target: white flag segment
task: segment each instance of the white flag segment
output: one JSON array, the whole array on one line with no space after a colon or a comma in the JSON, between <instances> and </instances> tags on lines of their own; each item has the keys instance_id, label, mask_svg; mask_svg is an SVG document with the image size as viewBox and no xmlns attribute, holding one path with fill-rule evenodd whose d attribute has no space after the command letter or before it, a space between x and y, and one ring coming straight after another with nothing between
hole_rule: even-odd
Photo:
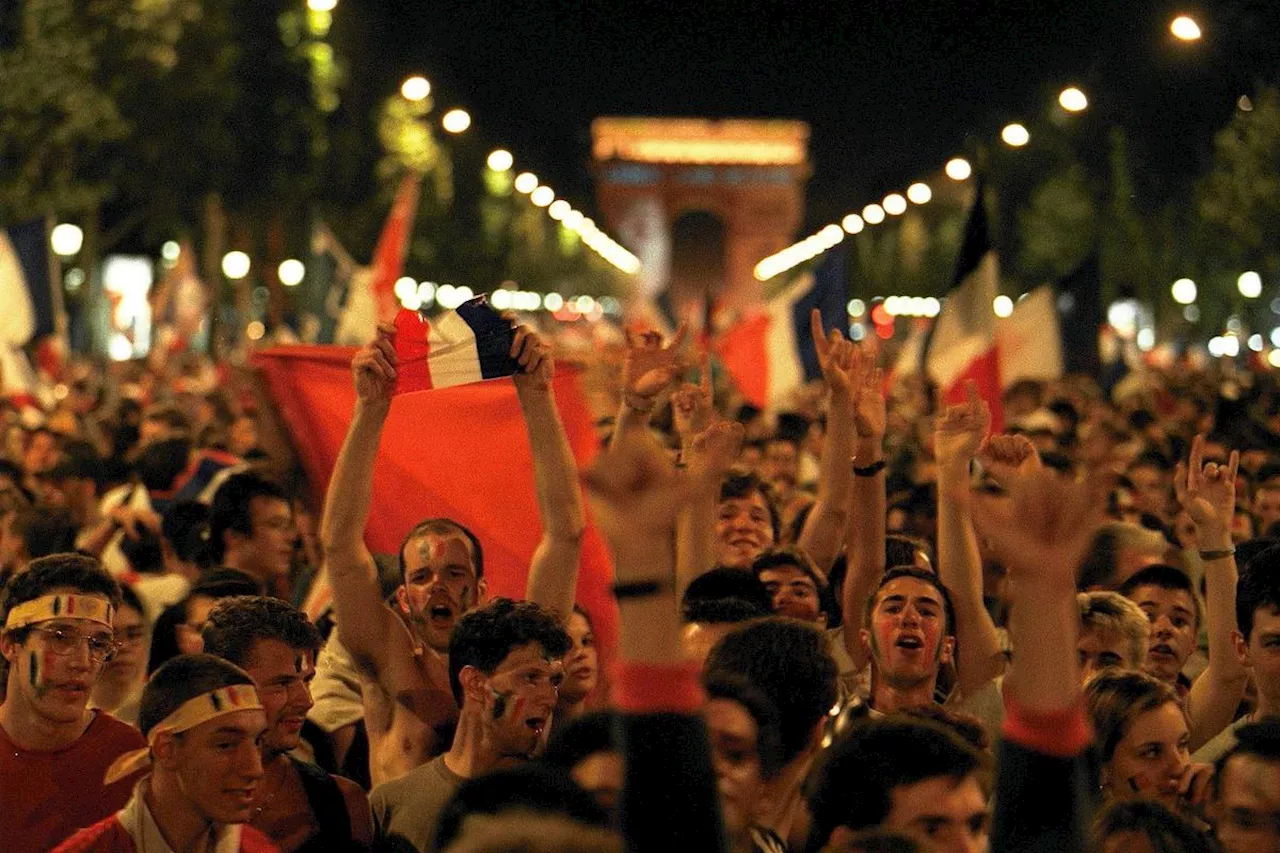
<instances>
[{"instance_id":1,"label":"white flag segment","mask_svg":"<svg viewBox=\"0 0 1280 853\"><path fill-rule=\"evenodd\" d=\"M21 260L5 229L0 229L0 304L5 308L0 313L0 343L15 346L24 345L30 341L36 330L36 309L31 295L29 282Z\"/></svg>"},{"instance_id":2,"label":"white flag segment","mask_svg":"<svg viewBox=\"0 0 1280 853\"><path fill-rule=\"evenodd\" d=\"M1016 303L1012 315L996 321L996 338L999 356L1001 386L1006 389L1023 380L1047 381L1061 378L1064 372L1062 338L1052 288L1046 284L1036 288Z\"/></svg>"},{"instance_id":3,"label":"white flag segment","mask_svg":"<svg viewBox=\"0 0 1280 853\"><path fill-rule=\"evenodd\" d=\"M943 389L953 386L967 373L976 362L988 355L994 345L996 326L992 304L998 291L998 273L994 251L988 251L959 285L951 290L937 318L925 360L927 375Z\"/></svg>"},{"instance_id":4,"label":"white flag segment","mask_svg":"<svg viewBox=\"0 0 1280 853\"><path fill-rule=\"evenodd\" d=\"M475 332L464 319L452 310L432 318L429 328L428 341L429 363L433 388L446 387L482 381L485 377L482 371Z\"/></svg>"}]
</instances>

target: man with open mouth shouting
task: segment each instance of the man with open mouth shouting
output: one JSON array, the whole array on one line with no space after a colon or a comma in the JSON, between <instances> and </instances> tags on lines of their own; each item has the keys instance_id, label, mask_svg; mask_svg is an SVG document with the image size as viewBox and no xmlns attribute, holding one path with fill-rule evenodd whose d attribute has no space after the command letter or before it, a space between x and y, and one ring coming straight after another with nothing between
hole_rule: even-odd
<instances>
[{"instance_id":1,"label":"man with open mouth shouting","mask_svg":"<svg viewBox=\"0 0 1280 853\"><path fill-rule=\"evenodd\" d=\"M370 778L374 785L397 778L442 752L458 710L450 688L448 651L451 634L461 618L487 598L481 542L461 524L446 518L425 519L408 532L398 554L402 581L389 605L382 600L373 562L362 537L372 502L372 477L380 436L394 396L397 366L393 326L383 325L374 341L358 351L351 363L357 399L348 433L330 481L321 536L336 608L338 636L359 669L370 755ZM520 367L513 379L528 434L543 533L529 569L529 598L567 618L572 608L584 520L574 461L555 402L549 344L526 327L515 327L511 356Z\"/></svg>"},{"instance_id":2,"label":"man with open mouth shouting","mask_svg":"<svg viewBox=\"0 0 1280 853\"><path fill-rule=\"evenodd\" d=\"M556 615L532 603L500 598L461 617L449 642L449 678L452 692L461 709L457 729L449 751L400 778L375 787L370 797L379 839L409 842L417 851L433 850L437 818L461 781L533 758L541 751L558 697L558 687L563 676L561 659L570 649L570 640Z\"/></svg>"}]
</instances>

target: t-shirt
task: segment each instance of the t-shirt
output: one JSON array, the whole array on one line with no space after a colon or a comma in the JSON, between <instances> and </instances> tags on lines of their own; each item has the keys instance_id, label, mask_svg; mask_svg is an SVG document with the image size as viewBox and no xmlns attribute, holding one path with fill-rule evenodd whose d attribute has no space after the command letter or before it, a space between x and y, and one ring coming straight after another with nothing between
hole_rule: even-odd
<instances>
[{"instance_id":1,"label":"t-shirt","mask_svg":"<svg viewBox=\"0 0 1280 853\"><path fill-rule=\"evenodd\" d=\"M139 731L103 712L97 712L85 732L71 746L55 751L29 751L18 747L0 726L0 833L0 842L7 853L44 853L76 831L109 817L125 805L139 776L134 774L105 787L101 784L108 767L122 754L147 746Z\"/></svg>"},{"instance_id":2,"label":"t-shirt","mask_svg":"<svg viewBox=\"0 0 1280 853\"><path fill-rule=\"evenodd\" d=\"M1254 721L1251 716L1247 715L1238 719L1220 732L1197 750L1192 756L1192 763L1214 764L1223 755L1236 745L1237 738L1236 733L1239 728Z\"/></svg>"},{"instance_id":3,"label":"t-shirt","mask_svg":"<svg viewBox=\"0 0 1280 853\"><path fill-rule=\"evenodd\" d=\"M428 853L433 850L438 819L443 808L463 780L445 765L443 754L397 779L376 786L370 794L376 837L380 839L403 839L420 853Z\"/></svg>"}]
</instances>

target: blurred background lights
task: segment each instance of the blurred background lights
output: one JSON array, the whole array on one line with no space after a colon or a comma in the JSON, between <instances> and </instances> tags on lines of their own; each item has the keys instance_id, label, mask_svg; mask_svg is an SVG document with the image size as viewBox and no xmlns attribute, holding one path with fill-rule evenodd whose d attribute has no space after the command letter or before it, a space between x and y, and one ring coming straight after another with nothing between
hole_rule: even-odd
<instances>
[{"instance_id":1,"label":"blurred background lights","mask_svg":"<svg viewBox=\"0 0 1280 853\"><path fill-rule=\"evenodd\" d=\"M254 341L261 340L265 334L265 326L263 322L258 320L254 320L247 324L246 329L246 335L249 339Z\"/></svg>"},{"instance_id":2,"label":"blurred background lights","mask_svg":"<svg viewBox=\"0 0 1280 853\"><path fill-rule=\"evenodd\" d=\"M68 257L77 254L82 248L84 235L82 229L74 224L62 223L55 226L50 233L50 246L58 256Z\"/></svg>"},{"instance_id":3,"label":"blurred background lights","mask_svg":"<svg viewBox=\"0 0 1280 853\"><path fill-rule=\"evenodd\" d=\"M471 125L472 120L470 114L464 110L459 108L455 108L446 112L442 118L442 126L445 131L454 134L459 134L465 132Z\"/></svg>"},{"instance_id":4,"label":"blurred background lights","mask_svg":"<svg viewBox=\"0 0 1280 853\"><path fill-rule=\"evenodd\" d=\"M855 234L859 233L865 228L865 224L861 216L852 213L847 215L842 219L841 224L843 230L850 234Z\"/></svg>"},{"instance_id":5,"label":"blurred background lights","mask_svg":"<svg viewBox=\"0 0 1280 853\"><path fill-rule=\"evenodd\" d=\"M968 179L972 173L972 169L970 164L966 159L957 157L950 160L945 165L944 170L948 177L956 181L962 181Z\"/></svg>"},{"instance_id":6,"label":"blurred background lights","mask_svg":"<svg viewBox=\"0 0 1280 853\"><path fill-rule=\"evenodd\" d=\"M896 216L903 214L907 208L907 201L901 194L895 193L891 193L885 197L882 204L885 212L891 215Z\"/></svg>"},{"instance_id":7,"label":"blurred background lights","mask_svg":"<svg viewBox=\"0 0 1280 853\"><path fill-rule=\"evenodd\" d=\"M544 186L539 186L533 190L530 196L531 201L535 206L542 207L548 207L555 199L555 193L550 187Z\"/></svg>"},{"instance_id":8,"label":"blurred background lights","mask_svg":"<svg viewBox=\"0 0 1280 853\"><path fill-rule=\"evenodd\" d=\"M548 311L556 312L562 309L565 303L564 299L559 293L553 292L549 292L543 298L543 307Z\"/></svg>"},{"instance_id":9,"label":"blurred background lights","mask_svg":"<svg viewBox=\"0 0 1280 853\"><path fill-rule=\"evenodd\" d=\"M582 224L584 217L582 213L574 209L570 208L563 218L562 223L566 228L576 231Z\"/></svg>"},{"instance_id":10,"label":"blurred background lights","mask_svg":"<svg viewBox=\"0 0 1280 853\"><path fill-rule=\"evenodd\" d=\"M1011 123L1003 128L1001 132L1001 138L1007 144L1013 147L1020 147L1024 146L1029 142L1030 136L1028 130L1022 125L1018 123Z\"/></svg>"},{"instance_id":11,"label":"blurred background lights","mask_svg":"<svg viewBox=\"0 0 1280 853\"><path fill-rule=\"evenodd\" d=\"M1280 369L1280 347L1271 351L1268 356L1268 363L1274 368Z\"/></svg>"},{"instance_id":12,"label":"blurred background lights","mask_svg":"<svg viewBox=\"0 0 1280 853\"><path fill-rule=\"evenodd\" d=\"M566 200L558 199L550 204L548 208L548 214L553 220L562 221L572 208Z\"/></svg>"},{"instance_id":13,"label":"blurred background lights","mask_svg":"<svg viewBox=\"0 0 1280 853\"><path fill-rule=\"evenodd\" d=\"M437 287L435 283L430 281L423 281L418 286L417 291L417 295L420 301L423 306L429 306L433 304L435 300Z\"/></svg>"},{"instance_id":14,"label":"blurred background lights","mask_svg":"<svg viewBox=\"0 0 1280 853\"><path fill-rule=\"evenodd\" d=\"M1193 280L1186 278L1182 278L1175 281L1171 287L1171 293L1173 298L1178 304L1189 305L1195 301L1197 296L1197 286Z\"/></svg>"},{"instance_id":15,"label":"blurred background lights","mask_svg":"<svg viewBox=\"0 0 1280 853\"><path fill-rule=\"evenodd\" d=\"M1202 35L1201 29L1196 21L1190 17L1185 15L1181 15L1174 18L1170 24L1170 31L1175 38L1184 41L1194 41L1199 39Z\"/></svg>"},{"instance_id":16,"label":"blurred background lights","mask_svg":"<svg viewBox=\"0 0 1280 853\"><path fill-rule=\"evenodd\" d=\"M228 279L235 280L243 279L249 273L251 265L249 256L244 252L236 250L225 254L221 263L222 272Z\"/></svg>"},{"instance_id":17,"label":"blurred background lights","mask_svg":"<svg viewBox=\"0 0 1280 853\"><path fill-rule=\"evenodd\" d=\"M873 203L867 205L862 212L863 219L869 224L876 225L881 223L885 220L886 214L884 209L878 204Z\"/></svg>"},{"instance_id":18,"label":"blurred background lights","mask_svg":"<svg viewBox=\"0 0 1280 853\"><path fill-rule=\"evenodd\" d=\"M181 248L177 241L170 240L163 243L161 249L161 256L165 261L172 262L176 261L180 254Z\"/></svg>"},{"instance_id":19,"label":"blurred background lights","mask_svg":"<svg viewBox=\"0 0 1280 853\"><path fill-rule=\"evenodd\" d=\"M1199 321L1200 317L1200 311L1197 305L1191 304L1185 307L1183 311L1183 316L1186 321L1190 323L1195 323Z\"/></svg>"},{"instance_id":20,"label":"blurred background lights","mask_svg":"<svg viewBox=\"0 0 1280 853\"><path fill-rule=\"evenodd\" d=\"M394 295L403 303L407 300L417 300L418 283L411 277L405 276L398 279L394 285Z\"/></svg>"},{"instance_id":21,"label":"blurred background lights","mask_svg":"<svg viewBox=\"0 0 1280 853\"><path fill-rule=\"evenodd\" d=\"M508 151L504 149L497 149L490 153L487 159L487 165L490 170L497 172L503 172L511 169L514 163L513 155Z\"/></svg>"},{"instance_id":22,"label":"blurred background lights","mask_svg":"<svg viewBox=\"0 0 1280 853\"><path fill-rule=\"evenodd\" d=\"M413 75L404 80L401 86L401 95L407 100L413 102L419 102L424 100L429 96L431 89L429 81L424 77L420 75Z\"/></svg>"},{"instance_id":23,"label":"blurred background lights","mask_svg":"<svg viewBox=\"0 0 1280 853\"><path fill-rule=\"evenodd\" d=\"M1250 335L1247 342L1249 349L1255 352L1261 352L1264 347L1264 340L1262 334L1255 333Z\"/></svg>"},{"instance_id":24,"label":"blurred background lights","mask_svg":"<svg viewBox=\"0 0 1280 853\"><path fill-rule=\"evenodd\" d=\"M523 194L528 194L533 192L539 185L538 179L536 175L530 172L522 172L514 179L514 186L517 191Z\"/></svg>"},{"instance_id":25,"label":"blurred background lights","mask_svg":"<svg viewBox=\"0 0 1280 853\"><path fill-rule=\"evenodd\" d=\"M287 259L281 262L277 270L279 279L282 285L289 287L297 286L303 279L305 275L305 266L299 259Z\"/></svg>"},{"instance_id":26,"label":"blurred background lights","mask_svg":"<svg viewBox=\"0 0 1280 853\"><path fill-rule=\"evenodd\" d=\"M862 299L854 298L849 301L847 307L848 314L853 317L862 317L866 312L866 304Z\"/></svg>"},{"instance_id":27,"label":"blurred background lights","mask_svg":"<svg viewBox=\"0 0 1280 853\"><path fill-rule=\"evenodd\" d=\"M1262 281L1260 276L1257 272L1251 271L1246 271L1239 276L1237 283L1238 290L1241 295L1251 299L1259 297L1262 291Z\"/></svg>"},{"instance_id":28,"label":"blurred background lights","mask_svg":"<svg viewBox=\"0 0 1280 853\"><path fill-rule=\"evenodd\" d=\"M1080 112L1087 108L1088 104L1088 99L1084 92L1075 86L1064 89L1060 94L1058 100L1063 109L1069 112Z\"/></svg>"},{"instance_id":29,"label":"blurred background lights","mask_svg":"<svg viewBox=\"0 0 1280 853\"><path fill-rule=\"evenodd\" d=\"M915 204L920 205L928 203L932 198L932 191L928 185L920 181L909 186L906 192L907 199Z\"/></svg>"},{"instance_id":30,"label":"blurred background lights","mask_svg":"<svg viewBox=\"0 0 1280 853\"><path fill-rule=\"evenodd\" d=\"M316 12L331 12L336 8L337 0L307 0L307 8Z\"/></svg>"},{"instance_id":31,"label":"blurred background lights","mask_svg":"<svg viewBox=\"0 0 1280 853\"><path fill-rule=\"evenodd\" d=\"M1013 312L1014 304L1011 298L1005 295L998 295L993 302L993 311L997 317L1006 318L1010 316Z\"/></svg>"}]
</instances>

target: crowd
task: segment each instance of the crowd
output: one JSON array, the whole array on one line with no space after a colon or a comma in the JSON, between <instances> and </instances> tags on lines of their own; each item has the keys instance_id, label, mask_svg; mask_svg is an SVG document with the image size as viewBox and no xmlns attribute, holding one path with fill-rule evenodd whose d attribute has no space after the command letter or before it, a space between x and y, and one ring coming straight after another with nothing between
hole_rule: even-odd
<instances>
[{"instance_id":1,"label":"crowd","mask_svg":"<svg viewBox=\"0 0 1280 853\"><path fill-rule=\"evenodd\" d=\"M515 389L534 465L502 485L534 493L542 528L521 601L489 594L483 538L451 518L422 519L392 556L368 552L364 523L385 499L372 488L381 432L394 403L397 360L390 327L353 357L354 411L321 507L311 506L267 405L251 384L197 358L103 368L72 364L42 411L7 411L0 475L0 848L6 851L637 851L1157 851L1280 852L1280 392L1273 375L1187 366L1147 368L1106 389L1084 377L1014 386L1001 401L1002 430L974 391L950 406L935 401L917 376L885 378L872 349L815 326L821 381L798 391L788 412L761 412L741 403L708 362L654 332L631 333L615 352L592 355L602 449L580 469L555 402L555 342L522 325L514 331ZM606 663L595 642L593 616L575 600L588 511L612 558L619 633Z\"/></svg>"}]
</instances>

